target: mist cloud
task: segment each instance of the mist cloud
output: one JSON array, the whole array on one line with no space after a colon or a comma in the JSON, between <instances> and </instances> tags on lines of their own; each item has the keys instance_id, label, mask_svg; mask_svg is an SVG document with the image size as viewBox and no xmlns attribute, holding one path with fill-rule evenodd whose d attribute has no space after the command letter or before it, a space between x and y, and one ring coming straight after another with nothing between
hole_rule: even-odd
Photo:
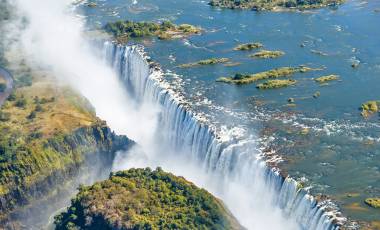
<instances>
[{"instance_id":1,"label":"mist cloud","mask_svg":"<svg viewBox=\"0 0 380 230\"><path fill-rule=\"evenodd\" d=\"M87 98L94 107L98 116L107 121L108 125L119 134L124 134L141 144L125 152L119 152L114 162L114 171L134 167L152 167L161 166L166 170L185 177L198 185L207 189L224 200L228 206L244 225L252 229L296 229L293 222L285 219L278 208L273 208L267 201L272 194L265 194L262 178L258 176L247 181L232 181L202 170L202 166L188 155L170 151L170 149L157 142L155 136L158 108L148 103L138 106L130 99L118 77L109 66L107 66L91 44L83 35L84 23L80 17L76 17L69 0L14 0L11 5L16 9L17 18L7 26L9 33L7 43L10 39L21 38L11 47L24 53L28 58L30 65L50 69L58 79L69 84ZM247 173L247 177L255 177L246 170L241 173ZM26 26L24 27L22 18L26 18Z\"/></svg>"}]
</instances>

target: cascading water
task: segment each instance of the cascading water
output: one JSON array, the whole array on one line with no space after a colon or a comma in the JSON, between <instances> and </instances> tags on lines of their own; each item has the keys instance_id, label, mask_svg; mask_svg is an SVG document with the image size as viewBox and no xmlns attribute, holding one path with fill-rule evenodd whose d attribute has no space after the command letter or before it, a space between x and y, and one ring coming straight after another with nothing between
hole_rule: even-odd
<instances>
[{"instance_id":1,"label":"cascading water","mask_svg":"<svg viewBox=\"0 0 380 230\"><path fill-rule=\"evenodd\" d=\"M214 129L201 120L179 94L170 88L169 84L164 81L161 69L156 65L150 62L140 46L119 46L107 41L104 46L104 55L125 84L129 93L139 102L146 101L160 106L158 125L159 129L155 133L157 141L161 145L169 146L170 152L156 156L156 160L182 175L187 173L185 168L191 168L204 177L201 181L196 178L188 178L203 186L221 198L242 224L250 229L313 229L317 230L328 229L339 229L338 222L344 219L339 217L336 210L330 207L331 203L327 201L317 202L305 189L300 189L297 182L289 177L285 178L275 169L268 167L256 148L255 142L251 140L232 138L225 140L220 138ZM193 175L183 175L187 177Z\"/></svg>"}]
</instances>

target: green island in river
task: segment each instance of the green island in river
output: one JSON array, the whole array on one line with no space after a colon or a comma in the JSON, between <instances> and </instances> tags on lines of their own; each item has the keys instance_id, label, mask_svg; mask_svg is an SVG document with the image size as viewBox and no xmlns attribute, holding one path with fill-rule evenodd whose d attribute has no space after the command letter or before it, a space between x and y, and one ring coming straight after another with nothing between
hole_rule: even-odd
<instances>
[{"instance_id":1,"label":"green island in river","mask_svg":"<svg viewBox=\"0 0 380 230\"><path fill-rule=\"evenodd\" d=\"M182 64L177 67L183 68L187 68L201 66L208 65L212 65L220 63L225 63L229 62L230 59L228 58L209 58L211 59L206 59L191 63L183 64Z\"/></svg>"},{"instance_id":2,"label":"green island in river","mask_svg":"<svg viewBox=\"0 0 380 230\"><path fill-rule=\"evenodd\" d=\"M247 9L259 11L266 10L272 10L272 11L284 9L296 9L300 10L311 9L319 8L329 6L335 6L341 4L346 0L211 0L209 3L211 6L224 8L235 9Z\"/></svg>"},{"instance_id":3,"label":"green island in river","mask_svg":"<svg viewBox=\"0 0 380 230\"><path fill-rule=\"evenodd\" d=\"M165 172L160 168L153 170L147 168L143 169L132 169L116 172L111 174L108 180L98 182L91 186L84 186L80 187L79 192L73 200L72 198L71 206L64 212L55 217L56 230L83 229L204 229L210 229L221 230L226 229L233 230L244 229L226 208L222 202L203 189L198 188L192 183L184 179Z\"/></svg>"},{"instance_id":4,"label":"green island in river","mask_svg":"<svg viewBox=\"0 0 380 230\"><path fill-rule=\"evenodd\" d=\"M256 58L264 59L273 58L277 58L282 56L285 55L285 52L281 51L275 51L265 50L261 50L253 54L250 54L249 57Z\"/></svg>"},{"instance_id":5,"label":"green island in river","mask_svg":"<svg viewBox=\"0 0 380 230\"><path fill-rule=\"evenodd\" d=\"M125 21L108 22L104 27L105 31L113 35L117 41L121 43L125 43L128 39L133 38L138 38L151 37L155 36L160 39L164 40L181 38L192 35L201 33L201 29L192 25L188 24L175 25L169 21L164 21L160 23L152 22L135 22L127 20Z\"/></svg>"},{"instance_id":6,"label":"green island in river","mask_svg":"<svg viewBox=\"0 0 380 230\"><path fill-rule=\"evenodd\" d=\"M298 67L283 67L270 70L253 74L244 74L238 73L233 76L234 77L222 77L216 80L217 82L221 82L240 85L244 84L248 84L261 80L278 78L283 77L289 77L295 74L296 73L304 73L306 72L319 70L321 69L316 69L304 66L300 66Z\"/></svg>"}]
</instances>

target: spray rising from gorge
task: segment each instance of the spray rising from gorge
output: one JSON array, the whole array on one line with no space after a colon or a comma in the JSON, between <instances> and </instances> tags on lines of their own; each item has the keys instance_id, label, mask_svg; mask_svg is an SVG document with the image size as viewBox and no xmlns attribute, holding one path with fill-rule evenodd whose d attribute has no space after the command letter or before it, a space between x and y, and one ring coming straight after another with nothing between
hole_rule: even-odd
<instances>
[{"instance_id":1,"label":"spray rising from gorge","mask_svg":"<svg viewBox=\"0 0 380 230\"><path fill-rule=\"evenodd\" d=\"M71 85L85 96L95 108L98 116L107 121L111 128L120 134L126 134L141 145L126 153L118 153L114 166L115 170L131 167L161 166L165 169L186 177L220 197L244 226L250 229L307 229L333 229L335 226L326 214L306 192L298 190L295 181L288 179L284 180L277 172L268 168L255 151L255 142L246 140L231 140L222 144L207 125L201 124L175 94L169 90L167 85L163 85L160 70L153 71L137 47L122 47L109 43L105 44L103 56L98 53L83 36L84 23L67 8L70 1L41 1L20 0L13 3L19 15L27 19L26 29L19 31L22 35L20 43L22 51L32 60L37 61L29 64L50 69L63 81Z\"/></svg>"},{"instance_id":2,"label":"spray rising from gorge","mask_svg":"<svg viewBox=\"0 0 380 230\"><path fill-rule=\"evenodd\" d=\"M29 65L36 67L49 69L62 81L71 85L89 100L92 105L96 108L96 112L99 117L107 121L109 126L119 134L128 134L129 137L139 141L142 136L146 138L145 132L154 128L154 124L150 118L155 111L152 109L146 110L140 106L138 112L134 104L129 100L123 87L114 73L112 69L103 64L102 58L97 55L90 43L84 36L84 21L79 17L75 16L72 8L69 8L71 1L64 0L56 1L37 1L19 0L13 2L12 8L17 14L16 18L25 20L15 20L14 23L9 23L7 33L12 33L7 37L12 38L16 37L20 39L17 43L13 43L12 48L17 52L21 51L28 57ZM26 21L26 26L18 25ZM14 28L22 28L15 31Z\"/></svg>"}]
</instances>

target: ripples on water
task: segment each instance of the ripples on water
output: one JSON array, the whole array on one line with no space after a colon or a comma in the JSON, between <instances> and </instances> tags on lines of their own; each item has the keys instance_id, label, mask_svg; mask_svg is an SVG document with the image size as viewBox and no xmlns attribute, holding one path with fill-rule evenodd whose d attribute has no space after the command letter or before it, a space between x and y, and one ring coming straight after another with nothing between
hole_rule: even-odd
<instances>
[{"instance_id":1,"label":"ripples on water","mask_svg":"<svg viewBox=\"0 0 380 230\"><path fill-rule=\"evenodd\" d=\"M375 115L369 120L362 119L358 109L365 100L380 100L380 48L378 23L380 19L380 14L373 11L380 6L379 2L350 1L336 10L326 9L303 13L282 13L239 11L213 9L204 1L179 1L181 0L124 2L117 0L110 0L93 9L82 8L89 16L89 24L104 23L110 20L122 19L143 20L156 20L170 19L178 23L189 23L202 26L206 31L203 35L177 41L154 41L147 49L150 55L162 65L165 70L169 70L168 79L173 81L188 99L192 100L194 109L205 114L208 119L220 128L225 127L229 129L236 126L255 136L261 134L263 149L270 149L281 155L279 164L282 169L301 180L316 193L321 192L332 196L348 215L358 219L369 220L378 220L378 213L363 205L363 199L369 196L380 196L380 170L377 162L380 162L380 136L379 117ZM295 66L305 64L315 67L326 67L323 71L295 75L299 82L297 86L278 90L258 91L254 84L245 86L235 86L216 83L216 78L233 74L237 72L252 73L283 66ZM238 43L257 41L264 43L266 49L281 50L287 53L284 57L272 60L250 60L245 53L231 50ZM227 57L242 64L231 67L220 65L188 69L175 68L178 64L191 62L212 57ZM321 87L310 78L328 74L337 74L341 76L342 81L332 82L327 86ZM297 106L293 108L285 106L289 97L295 98ZM350 208L353 203L358 203L365 211ZM318 90L322 94L317 100L311 96ZM351 63L359 63L359 67L355 69L351 68ZM353 198L346 193L360 193Z\"/></svg>"}]
</instances>

